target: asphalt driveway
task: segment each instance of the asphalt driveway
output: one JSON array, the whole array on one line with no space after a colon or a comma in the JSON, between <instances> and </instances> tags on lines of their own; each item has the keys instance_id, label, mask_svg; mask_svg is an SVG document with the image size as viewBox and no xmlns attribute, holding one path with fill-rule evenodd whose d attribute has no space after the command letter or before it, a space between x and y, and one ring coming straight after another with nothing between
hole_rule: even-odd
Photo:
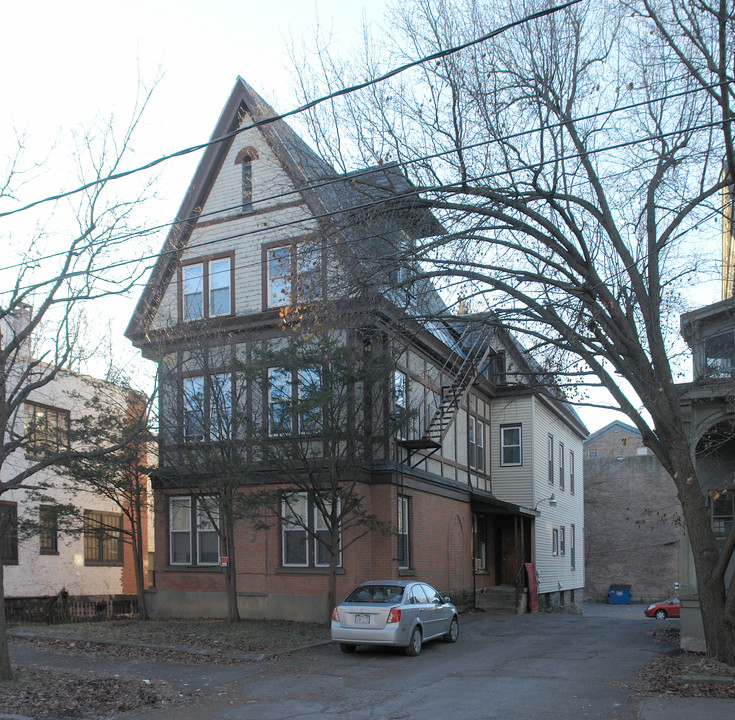
<instances>
[{"instance_id":1,"label":"asphalt driveway","mask_svg":"<svg viewBox=\"0 0 735 720\"><path fill-rule=\"evenodd\" d=\"M538 615L462 617L459 642L453 645L437 642L427 644L418 658L410 658L393 649L361 649L353 655L344 655L332 644L306 650L272 660L240 666L195 666L168 664L136 665L134 660L115 662L115 672L162 679L184 688L207 687L212 690L207 698L183 708L129 713L128 720L271 720L348 718L358 720L424 720L429 717L475 720L479 718L570 720L596 718L627 720L638 717L638 704L621 684L653 655L671 650L670 646L655 642L648 632L656 621L644 619L639 606L592 606L585 616ZM48 665L54 660L46 654L44 660Z\"/></svg>"}]
</instances>

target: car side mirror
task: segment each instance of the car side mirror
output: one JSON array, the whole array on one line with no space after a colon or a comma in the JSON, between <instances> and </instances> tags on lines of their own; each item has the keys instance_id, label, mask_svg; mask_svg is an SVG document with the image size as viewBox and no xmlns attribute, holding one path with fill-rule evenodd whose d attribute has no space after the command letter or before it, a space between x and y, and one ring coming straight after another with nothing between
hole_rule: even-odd
<instances>
[{"instance_id":1,"label":"car side mirror","mask_svg":"<svg viewBox=\"0 0 735 720\"><path fill-rule=\"evenodd\" d=\"M443 602L446 603L451 603L451 598L448 596L447 596L443 598Z\"/></svg>"}]
</instances>

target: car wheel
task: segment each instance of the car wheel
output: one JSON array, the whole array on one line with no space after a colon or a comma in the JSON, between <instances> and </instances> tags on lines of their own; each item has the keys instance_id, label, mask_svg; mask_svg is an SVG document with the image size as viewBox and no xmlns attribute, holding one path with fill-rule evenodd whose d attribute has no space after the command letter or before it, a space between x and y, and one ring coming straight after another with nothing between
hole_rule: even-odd
<instances>
[{"instance_id":1,"label":"car wheel","mask_svg":"<svg viewBox=\"0 0 735 720\"><path fill-rule=\"evenodd\" d=\"M418 626L414 628L409 644L404 651L407 656L417 656L420 654L422 646L422 634L421 630Z\"/></svg>"},{"instance_id":2,"label":"car wheel","mask_svg":"<svg viewBox=\"0 0 735 720\"><path fill-rule=\"evenodd\" d=\"M459 632L458 621L456 616L452 618L449 630L443 637L444 641L448 643L453 643L457 641Z\"/></svg>"},{"instance_id":3,"label":"car wheel","mask_svg":"<svg viewBox=\"0 0 735 720\"><path fill-rule=\"evenodd\" d=\"M667 618L667 614L665 610L661 609L660 609L655 612L655 613L654 617L657 619L662 620Z\"/></svg>"},{"instance_id":4,"label":"car wheel","mask_svg":"<svg viewBox=\"0 0 735 720\"><path fill-rule=\"evenodd\" d=\"M354 653L356 650L356 644L340 643L339 647L342 652L347 654Z\"/></svg>"}]
</instances>

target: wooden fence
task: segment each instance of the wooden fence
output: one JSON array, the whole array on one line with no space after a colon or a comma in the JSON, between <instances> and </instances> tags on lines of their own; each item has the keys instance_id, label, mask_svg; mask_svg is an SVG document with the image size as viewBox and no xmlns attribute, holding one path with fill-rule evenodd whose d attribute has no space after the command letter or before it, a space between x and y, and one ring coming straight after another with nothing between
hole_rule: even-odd
<instances>
[{"instance_id":1,"label":"wooden fence","mask_svg":"<svg viewBox=\"0 0 735 720\"><path fill-rule=\"evenodd\" d=\"M69 597L61 594L53 597L35 598L5 598L6 621L10 624L37 623L46 623L50 624L96 620L106 620L136 617L138 612L137 597L131 596L103 597L99 598Z\"/></svg>"}]
</instances>

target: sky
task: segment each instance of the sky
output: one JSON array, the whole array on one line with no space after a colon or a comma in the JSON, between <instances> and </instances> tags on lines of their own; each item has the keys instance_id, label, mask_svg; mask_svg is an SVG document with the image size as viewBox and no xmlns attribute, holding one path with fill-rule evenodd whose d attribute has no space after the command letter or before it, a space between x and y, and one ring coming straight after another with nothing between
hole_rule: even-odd
<instances>
[{"instance_id":1,"label":"sky","mask_svg":"<svg viewBox=\"0 0 735 720\"><path fill-rule=\"evenodd\" d=\"M134 139L134 154L126 168L208 140L239 74L278 110L287 110L296 105L292 88L288 44L312 37L317 26L330 33L339 47L346 51L359 40L361 19L379 20L385 8L384 0L345 3L334 0L269 0L210 0L206 3L189 0L83 0L20 2L8 0L3 5L0 33L0 173L21 136L25 146L26 167L32 167L32 180L17 192L18 203L28 202L77 186L72 159L72 138L112 120L120 128L127 124L141 88L157 84ZM161 165L155 187L157 198L145 207L147 225L163 224L174 217L202 154L198 153ZM53 209L49 206L0 220L0 237L12 233L22 246L24 234L47 221ZM122 336L139 293L100 308L101 315L109 315L114 333L121 338L120 353L138 354ZM157 250L163 243L165 231L147 241Z\"/></svg>"},{"instance_id":2,"label":"sky","mask_svg":"<svg viewBox=\"0 0 735 720\"><path fill-rule=\"evenodd\" d=\"M310 40L318 24L344 53L360 42L360 21L380 22L389 0L368 0L349 3L332 0L269 0L210 0L207 4L190 0L55 0L38 0L32 3L5 0L0 35L0 172L19 135L24 137L28 156L35 164L33 182L21 189L18 200L29 201L75 186L75 177L70 174L70 138L113 117L120 126L129 118L141 86L147 87L160 78L134 140L135 165L207 140L239 74L280 112L295 107L288 50L290 41ZM174 217L200 157L197 153L162 165L156 184L157 198L146 209L148 225L167 223ZM119 353L131 362L141 362L136 350L122 337L138 297L137 293L101 308L100 318L109 317L113 334L120 339ZM10 223L0 218L0 236L13 227L17 236L38 220L38 215L30 212ZM582 413L592 431L614 418L613 414ZM165 230L149 240L150 248L160 248L165 235ZM701 304L718 300L707 290L702 295ZM152 375L153 367L143 363L140 371Z\"/></svg>"}]
</instances>

